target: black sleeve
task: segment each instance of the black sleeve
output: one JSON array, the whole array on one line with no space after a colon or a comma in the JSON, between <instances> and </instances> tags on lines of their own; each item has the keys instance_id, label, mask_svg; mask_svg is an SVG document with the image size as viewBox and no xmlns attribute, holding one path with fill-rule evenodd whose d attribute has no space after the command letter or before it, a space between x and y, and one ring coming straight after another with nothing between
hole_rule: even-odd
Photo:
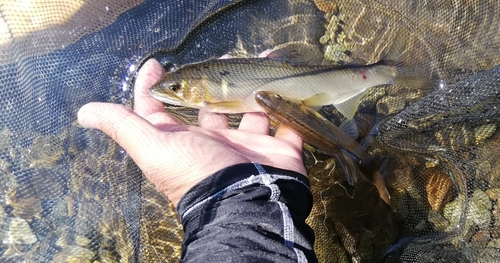
<instances>
[{"instance_id":1,"label":"black sleeve","mask_svg":"<svg viewBox=\"0 0 500 263\"><path fill-rule=\"evenodd\" d=\"M312 206L312 195L309 189L309 180L304 176L295 172L262 165L254 163L245 163L232 166L224 169L203 180L188 191L180 201L177 208L185 233L181 262L318 262L313 250L314 234L310 227L304 221L309 214Z\"/></svg>"}]
</instances>

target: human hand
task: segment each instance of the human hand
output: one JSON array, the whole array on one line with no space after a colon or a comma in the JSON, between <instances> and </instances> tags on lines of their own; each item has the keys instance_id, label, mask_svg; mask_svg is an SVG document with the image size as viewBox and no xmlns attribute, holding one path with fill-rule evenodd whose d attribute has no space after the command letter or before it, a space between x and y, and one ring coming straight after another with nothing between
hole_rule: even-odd
<instances>
[{"instance_id":1,"label":"human hand","mask_svg":"<svg viewBox=\"0 0 500 263\"><path fill-rule=\"evenodd\" d=\"M133 111L125 106L111 103L90 103L83 106L78 113L78 121L84 128L93 128L101 130L123 147L143 172L147 178L177 206L180 199L192 186L212 174L224 168L235 164L253 162L306 174L301 155L302 140L288 128L280 127L274 137L268 136L270 121L264 113L245 113L237 130L228 129L228 119L223 115L200 111L198 118L198 126L187 126L173 116L164 111L163 103L152 98L148 93L148 89L161 78L165 71L156 60L151 59L143 65L136 80L134 95L135 102Z\"/></svg>"}]
</instances>

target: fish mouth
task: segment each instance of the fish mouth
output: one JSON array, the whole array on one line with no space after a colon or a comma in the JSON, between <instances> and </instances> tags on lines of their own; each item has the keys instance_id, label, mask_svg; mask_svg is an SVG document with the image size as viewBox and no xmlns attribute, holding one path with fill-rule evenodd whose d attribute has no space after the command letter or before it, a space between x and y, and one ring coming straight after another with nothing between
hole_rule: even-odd
<instances>
[{"instance_id":1,"label":"fish mouth","mask_svg":"<svg viewBox=\"0 0 500 263\"><path fill-rule=\"evenodd\" d=\"M157 100L161 101L161 102L176 106L181 106L181 102L178 100L167 97L165 97L165 95L158 91L154 88L150 89L149 88L149 93L151 96Z\"/></svg>"}]
</instances>

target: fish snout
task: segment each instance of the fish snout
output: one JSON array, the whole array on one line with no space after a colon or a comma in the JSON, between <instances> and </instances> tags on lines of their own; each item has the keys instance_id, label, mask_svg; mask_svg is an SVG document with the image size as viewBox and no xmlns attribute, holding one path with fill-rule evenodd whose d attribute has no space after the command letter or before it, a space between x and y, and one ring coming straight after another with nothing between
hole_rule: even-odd
<instances>
[{"instance_id":1,"label":"fish snout","mask_svg":"<svg viewBox=\"0 0 500 263\"><path fill-rule=\"evenodd\" d=\"M164 83L160 84L158 84L154 86L148 91L151 96L156 99L164 103L177 106L181 105L181 101L175 98L168 96L165 92L165 90L169 90L168 85Z\"/></svg>"}]
</instances>

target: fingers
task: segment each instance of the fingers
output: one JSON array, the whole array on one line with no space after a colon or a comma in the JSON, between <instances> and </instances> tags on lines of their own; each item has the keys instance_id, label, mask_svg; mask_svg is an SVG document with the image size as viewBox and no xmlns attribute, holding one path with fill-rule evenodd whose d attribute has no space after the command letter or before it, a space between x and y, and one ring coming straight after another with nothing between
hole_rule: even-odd
<instances>
[{"instance_id":1,"label":"fingers","mask_svg":"<svg viewBox=\"0 0 500 263\"><path fill-rule=\"evenodd\" d=\"M139 71L135 84L134 89L134 109L136 113L140 116L144 117L150 114L157 112L163 112L164 110L163 103L153 98L149 95L148 90L158 81L159 81L165 72L162 66L154 59L149 59L142 67Z\"/></svg>"},{"instance_id":2,"label":"fingers","mask_svg":"<svg viewBox=\"0 0 500 263\"><path fill-rule=\"evenodd\" d=\"M296 146L298 149L302 149L303 145L303 141L294 131L287 127L283 125L280 125L277 130L274 138L278 138L289 142Z\"/></svg>"},{"instance_id":3,"label":"fingers","mask_svg":"<svg viewBox=\"0 0 500 263\"><path fill-rule=\"evenodd\" d=\"M203 110L199 110L198 121L198 125L201 127L209 130L226 129L228 128L228 119L225 115L221 114L214 113Z\"/></svg>"},{"instance_id":4,"label":"fingers","mask_svg":"<svg viewBox=\"0 0 500 263\"><path fill-rule=\"evenodd\" d=\"M78 113L78 120L81 125L86 128L94 128L102 131L109 136L125 149L137 163L140 167L140 163L145 163L145 158L148 158L146 153L150 152L155 146L151 139L157 137L158 130L147 121L139 116L131 110L121 105L106 103L90 103L83 106Z\"/></svg>"},{"instance_id":5,"label":"fingers","mask_svg":"<svg viewBox=\"0 0 500 263\"><path fill-rule=\"evenodd\" d=\"M165 71L161 65L154 59L149 59L142 67L140 70L136 80L134 94L134 111L140 116L148 120L155 125L157 124L178 125L182 124L182 122L173 116L165 113L164 107L163 103L155 99L149 95L148 91L163 75Z\"/></svg>"},{"instance_id":6,"label":"fingers","mask_svg":"<svg viewBox=\"0 0 500 263\"><path fill-rule=\"evenodd\" d=\"M222 138L224 142L224 145L230 148L235 152L251 161L284 169L292 170L307 175L303 164L301 148L294 144L284 140L275 138L270 136L241 131L242 130L220 130L216 132L218 138Z\"/></svg>"},{"instance_id":7,"label":"fingers","mask_svg":"<svg viewBox=\"0 0 500 263\"><path fill-rule=\"evenodd\" d=\"M158 129L164 131L170 131L171 127L173 127L184 126L184 125L181 120L177 119L176 117L171 115L164 112L159 112L148 115L145 119L148 121L154 126Z\"/></svg>"},{"instance_id":8,"label":"fingers","mask_svg":"<svg viewBox=\"0 0 500 263\"><path fill-rule=\"evenodd\" d=\"M270 123L268 116L264 113L258 112L254 112L250 113L245 113L239 125L238 131L239 130L241 130L255 133L260 134L267 134L269 133Z\"/></svg>"}]
</instances>

